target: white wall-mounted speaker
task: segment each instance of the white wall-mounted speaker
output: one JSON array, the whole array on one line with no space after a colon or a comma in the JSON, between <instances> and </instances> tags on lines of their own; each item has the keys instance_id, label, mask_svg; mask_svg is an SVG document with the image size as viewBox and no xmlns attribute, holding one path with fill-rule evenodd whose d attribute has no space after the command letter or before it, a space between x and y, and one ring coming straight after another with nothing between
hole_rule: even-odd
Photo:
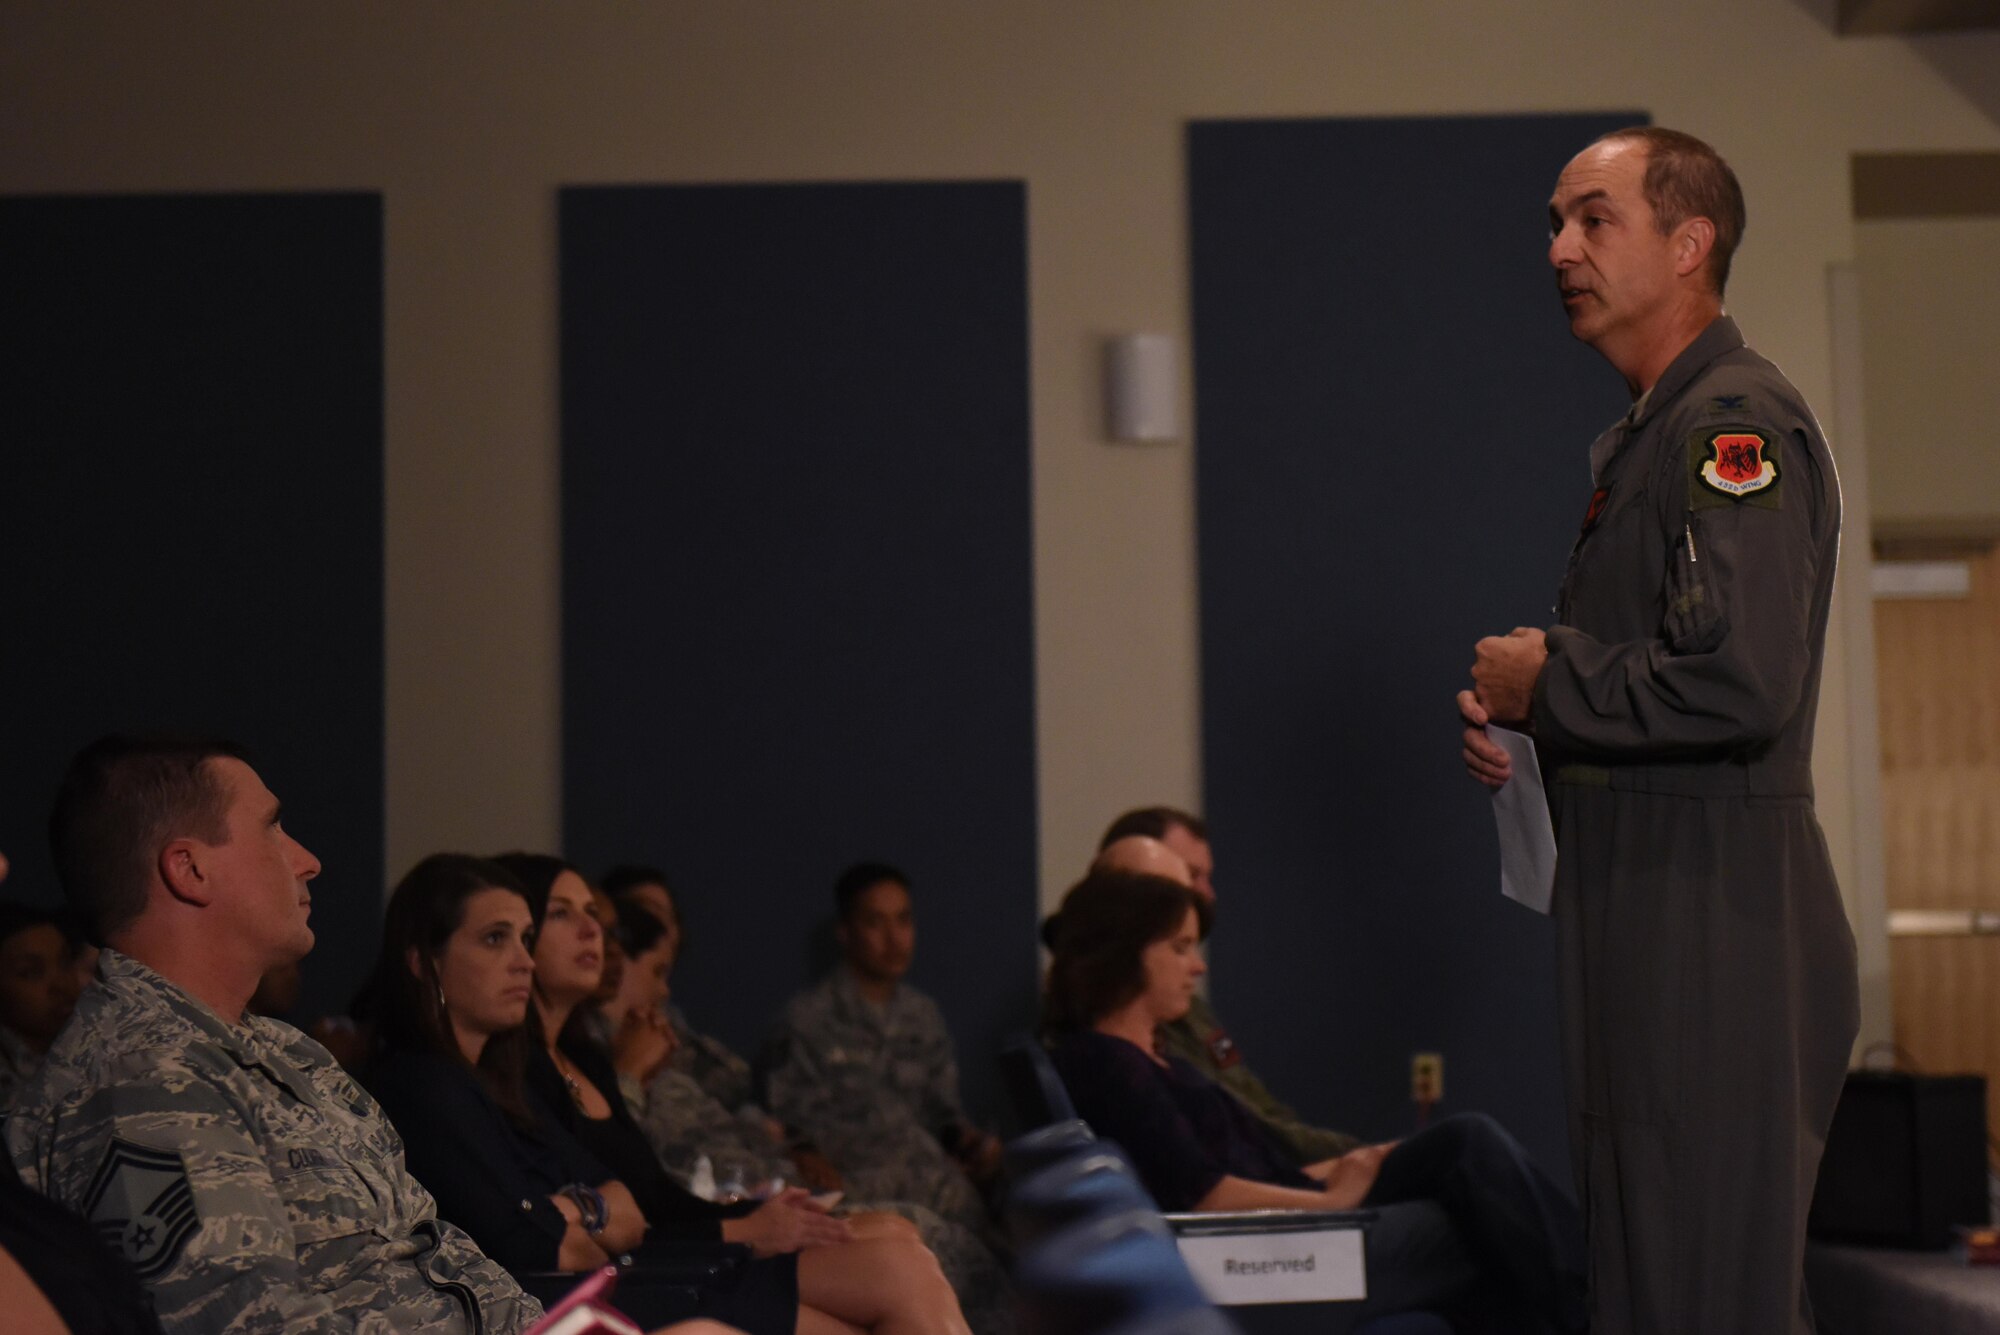
<instances>
[{"instance_id":1,"label":"white wall-mounted speaker","mask_svg":"<svg viewBox=\"0 0 2000 1335\"><path fill-rule=\"evenodd\" d=\"M1115 441L1148 442L1167 441L1179 438L1176 340L1168 334L1141 333L1115 337L1106 344L1105 377L1107 433Z\"/></svg>"}]
</instances>

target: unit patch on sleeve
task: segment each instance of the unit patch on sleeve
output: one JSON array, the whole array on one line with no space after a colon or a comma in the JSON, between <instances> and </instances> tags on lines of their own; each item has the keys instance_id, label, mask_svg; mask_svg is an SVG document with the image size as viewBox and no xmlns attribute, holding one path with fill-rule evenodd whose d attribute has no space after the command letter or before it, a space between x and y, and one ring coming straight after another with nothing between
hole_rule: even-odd
<instances>
[{"instance_id":1,"label":"unit patch on sleeve","mask_svg":"<svg viewBox=\"0 0 2000 1335\"><path fill-rule=\"evenodd\" d=\"M1745 426L1704 427L1689 438L1688 447L1690 507L1709 508L1741 503L1772 509L1781 508L1781 478L1778 439L1770 433Z\"/></svg>"},{"instance_id":2,"label":"unit patch on sleeve","mask_svg":"<svg viewBox=\"0 0 2000 1335\"><path fill-rule=\"evenodd\" d=\"M142 1281L153 1281L170 1270L199 1221L193 1190L180 1155L139 1145L113 1137L91 1183L81 1209L106 1244L124 1256Z\"/></svg>"}]
</instances>

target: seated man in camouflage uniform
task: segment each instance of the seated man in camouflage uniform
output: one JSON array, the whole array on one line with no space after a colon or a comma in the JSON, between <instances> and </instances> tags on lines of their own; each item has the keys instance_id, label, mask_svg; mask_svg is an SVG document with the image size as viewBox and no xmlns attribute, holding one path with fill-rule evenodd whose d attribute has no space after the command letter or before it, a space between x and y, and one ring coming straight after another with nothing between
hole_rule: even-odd
<instances>
[{"instance_id":1,"label":"seated man in camouflage uniform","mask_svg":"<svg viewBox=\"0 0 2000 1335\"><path fill-rule=\"evenodd\" d=\"M285 1024L246 1013L246 1004L266 970L303 956L313 945L307 885L321 867L280 825L278 804L238 749L228 743L108 737L84 749L63 782L50 830L63 891L105 946L96 977L4 1128L7 1149L24 1182L88 1218L139 1273L166 1328L177 1332L456 1331L511 1335L533 1323L541 1309L460 1230L438 1219L432 1198L406 1171L401 1141L378 1107L320 1046Z\"/></svg>"},{"instance_id":2,"label":"seated man in camouflage uniform","mask_svg":"<svg viewBox=\"0 0 2000 1335\"><path fill-rule=\"evenodd\" d=\"M769 1109L778 1116L805 1129L835 1163L858 1164L872 1159L872 1148L918 1127L942 1153L925 1167L985 1183L998 1171L998 1139L975 1126L963 1112L951 1039L935 1002L903 981L914 952L915 932L908 877L885 864L861 863L844 871L836 884L837 934L844 958L818 986L792 999L759 1063Z\"/></svg>"},{"instance_id":3,"label":"seated man in camouflage uniform","mask_svg":"<svg viewBox=\"0 0 2000 1335\"><path fill-rule=\"evenodd\" d=\"M664 1009L677 1043L667 1065L640 1088L625 1089L627 1101L663 1162L686 1182L698 1158L708 1156L717 1183L783 1176L820 1190L844 1190L851 1201L912 1203L979 1235L991 1221L979 1192L925 1128L913 1119L882 1119L872 1086L856 1086L843 1105L832 1090L819 1111L824 1122L869 1125L871 1134L842 1141L843 1156L836 1163L802 1129L779 1122L754 1101L752 1067L719 1039L693 1029L678 1005L669 1002ZM678 906L661 870L627 863L606 871L602 883L610 898L643 907L665 925L672 943L669 957L678 960L684 937ZM942 1259L946 1250L925 1237ZM980 1328L969 1305L967 1318Z\"/></svg>"},{"instance_id":4,"label":"seated man in camouflage uniform","mask_svg":"<svg viewBox=\"0 0 2000 1335\"><path fill-rule=\"evenodd\" d=\"M1249 1068L1242 1054L1202 993L1196 993L1187 1015L1158 1029L1161 1052L1182 1058L1236 1095L1303 1165L1339 1157L1360 1144L1356 1137L1306 1123L1294 1110L1277 1098ZM1204 821L1192 814L1165 806L1133 810L1115 820L1102 837L1097 867L1166 876L1190 886L1214 904L1213 861Z\"/></svg>"}]
</instances>

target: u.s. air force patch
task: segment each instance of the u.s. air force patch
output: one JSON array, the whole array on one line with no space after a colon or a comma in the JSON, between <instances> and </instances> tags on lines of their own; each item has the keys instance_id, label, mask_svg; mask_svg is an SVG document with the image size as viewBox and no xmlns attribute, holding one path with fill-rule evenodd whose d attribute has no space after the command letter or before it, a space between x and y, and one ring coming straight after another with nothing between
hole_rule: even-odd
<instances>
[{"instance_id":1,"label":"u.s. air force patch","mask_svg":"<svg viewBox=\"0 0 2000 1335\"><path fill-rule=\"evenodd\" d=\"M1690 505L1696 509L1743 503L1774 509L1781 508L1778 440L1769 433L1746 426L1705 427L1692 435L1688 442Z\"/></svg>"},{"instance_id":2,"label":"u.s. air force patch","mask_svg":"<svg viewBox=\"0 0 2000 1335\"><path fill-rule=\"evenodd\" d=\"M156 1279L171 1269L187 1239L200 1222L191 1185L180 1155L138 1145L113 1137L93 1178L82 1209L105 1243L125 1257L143 1282Z\"/></svg>"}]
</instances>

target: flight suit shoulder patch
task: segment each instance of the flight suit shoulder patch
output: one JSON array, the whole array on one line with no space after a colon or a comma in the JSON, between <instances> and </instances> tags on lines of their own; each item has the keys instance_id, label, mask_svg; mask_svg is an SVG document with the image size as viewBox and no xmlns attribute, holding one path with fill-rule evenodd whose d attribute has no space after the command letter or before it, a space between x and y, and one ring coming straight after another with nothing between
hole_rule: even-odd
<instances>
[{"instance_id":1,"label":"flight suit shoulder patch","mask_svg":"<svg viewBox=\"0 0 2000 1335\"><path fill-rule=\"evenodd\" d=\"M1746 505L1770 509L1782 508L1782 468L1779 437L1767 428L1745 425L1705 425L1688 436L1686 451L1690 509L1699 509Z\"/></svg>"}]
</instances>

